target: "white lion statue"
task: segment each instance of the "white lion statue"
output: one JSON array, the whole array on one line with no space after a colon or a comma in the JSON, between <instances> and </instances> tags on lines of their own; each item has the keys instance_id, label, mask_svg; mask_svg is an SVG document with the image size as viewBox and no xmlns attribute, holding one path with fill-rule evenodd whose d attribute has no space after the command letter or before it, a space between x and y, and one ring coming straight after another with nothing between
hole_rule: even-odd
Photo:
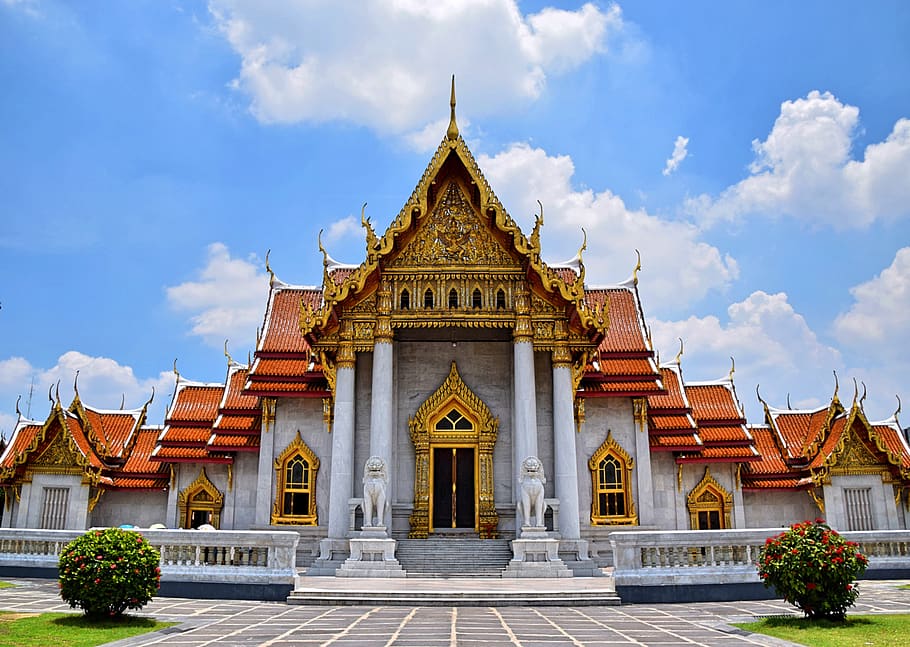
<instances>
[{"instance_id":1,"label":"white lion statue","mask_svg":"<svg viewBox=\"0 0 910 647\"><path fill-rule=\"evenodd\" d=\"M372 456L365 462L363 481L363 504L364 518L363 525L369 527L382 526L387 506L387 493L388 479L386 463L381 457Z\"/></svg>"},{"instance_id":2,"label":"white lion statue","mask_svg":"<svg viewBox=\"0 0 910 647\"><path fill-rule=\"evenodd\" d=\"M545 500L544 487L546 480L542 463L536 456L529 456L522 462L519 482L520 488L520 499L518 505L518 512L522 520L522 526L544 527Z\"/></svg>"}]
</instances>

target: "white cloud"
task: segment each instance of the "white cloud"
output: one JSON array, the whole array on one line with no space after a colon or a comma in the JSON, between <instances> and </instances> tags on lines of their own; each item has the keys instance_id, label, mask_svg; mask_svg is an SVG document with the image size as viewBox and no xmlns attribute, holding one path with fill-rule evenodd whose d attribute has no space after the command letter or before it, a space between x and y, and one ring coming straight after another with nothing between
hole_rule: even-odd
<instances>
[{"instance_id":1,"label":"white cloud","mask_svg":"<svg viewBox=\"0 0 910 647\"><path fill-rule=\"evenodd\" d=\"M361 226L360 221L353 216L349 215L339 220L332 222L325 234L324 239L325 243L331 243L340 241L349 236L354 236ZM361 233L361 238L364 236Z\"/></svg>"},{"instance_id":2,"label":"white cloud","mask_svg":"<svg viewBox=\"0 0 910 647\"><path fill-rule=\"evenodd\" d=\"M240 349L254 346L256 328L261 322L268 294L268 277L253 254L247 259L232 258L228 249L224 244L217 242L210 245L205 267L199 272L198 280L186 282L166 289L168 301L174 309L189 313L192 324L191 333L199 336L208 344L217 348L222 347L225 339L229 339L233 348Z\"/></svg>"},{"instance_id":3,"label":"white cloud","mask_svg":"<svg viewBox=\"0 0 910 647\"><path fill-rule=\"evenodd\" d=\"M678 136L675 141L673 151L670 158L666 159L666 165L663 171L663 176L668 176L674 172L680 164L688 155L687 147L689 140L688 138L682 136Z\"/></svg>"},{"instance_id":4,"label":"white cloud","mask_svg":"<svg viewBox=\"0 0 910 647\"><path fill-rule=\"evenodd\" d=\"M863 161L851 159L851 145L859 122L859 108L842 103L830 93L812 91L806 97L782 103L780 113L766 141L753 141L755 156L748 177L724 190L717 198L703 195L689 201L688 209L708 224L750 215L776 216L783 215L840 228L862 228L879 219L910 216L910 119L899 119L885 141L867 146Z\"/></svg>"},{"instance_id":5,"label":"white cloud","mask_svg":"<svg viewBox=\"0 0 910 647\"><path fill-rule=\"evenodd\" d=\"M342 121L364 125L384 133L406 133L419 130L447 109L449 74L461 74L458 94L476 115L514 108L516 102L534 100L540 95L549 75L568 71L606 49L609 35L622 29L621 10L614 4L604 11L589 2L576 11L547 8L535 14L522 14L515 0L364 0L349 10L346 3L322 0L299 3L255 0L211 0L208 6L218 28L241 58L240 72L232 85L251 97L253 114L261 121L271 123Z\"/></svg>"},{"instance_id":6,"label":"white cloud","mask_svg":"<svg viewBox=\"0 0 910 647\"><path fill-rule=\"evenodd\" d=\"M545 225L542 231L544 254L550 259L565 260L576 252L581 242L581 226L588 232L588 249L584 257L588 281L593 283L622 280L630 276L635 263L635 248L641 251L644 271L641 289L650 297L646 302L647 311L665 311L692 303L710 290L723 288L738 276L738 266L732 257L722 255L718 249L698 239L698 229L689 223L663 220L642 210L630 210L621 198L606 189L598 193L590 189L577 189L571 184L575 166L569 156L548 156L544 150L523 144L515 144L492 158L481 154L479 162L497 194L525 231L530 231L532 215L538 211L537 199L544 203Z\"/></svg>"},{"instance_id":7,"label":"white cloud","mask_svg":"<svg viewBox=\"0 0 910 647\"><path fill-rule=\"evenodd\" d=\"M44 420L49 410L48 392L55 392L58 380L61 400L66 407L73 397L73 387L76 371L79 371L78 385L81 398L88 405L100 408L118 409L122 400L126 408L136 408L144 404L155 390L155 400L148 410L148 424L161 424L173 389L174 373L165 370L156 376L138 378L131 367L123 365L110 358L89 356L72 349L60 356L52 368L35 367L23 357L13 357L0 361L0 405L4 410L0 415L0 429L8 439L18 417L14 414L16 399L21 395L20 410L34 419ZM33 379L34 387L29 412L29 392Z\"/></svg>"},{"instance_id":8,"label":"white cloud","mask_svg":"<svg viewBox=\"0 0 910 647\"><path fill-rule=\"evenodd\" d=\"M822 342L800 314L794 310L785 293L769 294L757 290L744 300L728 306L726 323L714 316L694 317L677 321L651 320L654 345L661 353L662 362L673 358L678 348L678 338L683 338L685 346L683 365L686 381L721 378L730 371L730 356L736 360L735 380L740 398L750 413L750 421L760 422L754 391L756 385L760 383L763 397L773 406L785 406L788 392L793 394L791 401L794 407L809 407L824 403L833 390L833 370L842 371L844 363L840 351Z\"/></svg>"},{"instance_id":9,"label":"white cloud","mask_svg":"<svg viewBox=\"0 0 910 647\"><path fill-rule=\"evenodd\" d=\"M910 307L910 246L898 250L891 265L874 278L850 289L855 301L848 311L840 314L834 322L834 333L840 342L851 347L860 347L881 357L910 361Z\"/></svg>"}]
</instances>

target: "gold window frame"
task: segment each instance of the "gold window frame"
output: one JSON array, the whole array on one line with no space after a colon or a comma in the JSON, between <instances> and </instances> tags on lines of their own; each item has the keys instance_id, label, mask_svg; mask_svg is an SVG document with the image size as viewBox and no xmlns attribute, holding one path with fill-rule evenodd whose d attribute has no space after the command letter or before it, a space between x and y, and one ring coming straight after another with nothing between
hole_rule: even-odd
<instances>
[{"instance_id":1,"label":"gold window frame","mask_svg":"<svg viewBox=\"0 0 910 647\"><path fill-rule=\"evenodd\" d=\"M691 491L687 496L687 506L690 517L690 528L694 530L699 529L698 520L698 513L703 512L717 511L725 529L731 527L730 512L733 506L733 496L710 474L710 469L706 467L705 474L701 480Z\"/></svg>"},{"instance_id":2,"label":"gold window frame","mask_svg":"<svg viewBox=\"0 0 910 647\"><path fill-rule=\"evenodd\" d=\"M271 517L271 523L277 525L281 524L302 525L318 525L316 498L316 482L320 461L313 451L304 442L298 429L296 436L275 460L274 466L277 486ZM284 495L289 491L286 479L286 472L288 463L299 457L308 465L308 478L304 488L295 488L292 492L305 492L309 494L309 503L307 513L302 515L291 515L285 514L283 505Z\"/></svg>"},{"instance_id":3,"label":"gold window frame","mask_svg":"<svg viewBox=\"0 0 910 647\"><path fill-rule=\"evenodd\" d=\"M202 510L210 514L209 524L216 528L220 528L220 518L223 505L223 495L207 476L204 466L195 480L178 494L178 509L182 528L191 528L191 515L194 510Z\"/></svg>"},{"instance_id":4,"label":"gold window frame","mask_svg":"<svg viewBox=\"0 0 910 647\"><path fill-rule=\"evenodd\" d=\"M638 519L631 491L631 483L634 460L623 447L616 442L612 435L612 431L608 431L607 437L595 453L590 458L588 464L592 482L591 525L638 525ZM600 478L600 464L610 456L618 463L622 477L622 491L624 498L625 515L611 515L600 509L599 494L602 491L616 492L621 491L616 489L606 489Z\"/></svg>"}]
</instances>

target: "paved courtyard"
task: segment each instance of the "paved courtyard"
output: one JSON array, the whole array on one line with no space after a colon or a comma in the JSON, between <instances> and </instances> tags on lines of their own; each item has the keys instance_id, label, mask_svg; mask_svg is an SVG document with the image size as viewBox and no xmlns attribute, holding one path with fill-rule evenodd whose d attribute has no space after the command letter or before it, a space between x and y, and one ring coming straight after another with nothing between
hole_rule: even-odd
<instances>
[{"instance_id":1,"label":"paved courtyard","mask_svg":"<svg viewBox=\"0 0 910 647\"><path fill-rule=\"evenodd\" d=\"M705 646L786 645L790 643L735 629L729 624L768 615L796 615L792 607L780 601L641 605L627 605L616 607L481 607L437 607L291 606L281 603L157 598L138 614L179 623L175 628L112 644L117 646L152 645L199 647L208 645L298 647L308 646L391 647L485 647L502 646L527 647L634 645L701 645ZM58 598L56 581L5 578L18 586L0 590L0 609L21 612L73 611ZM910 591L897 588L906 581L861 582L861 594L853 613L910 613Z\"/></svg>"}]
</instances>

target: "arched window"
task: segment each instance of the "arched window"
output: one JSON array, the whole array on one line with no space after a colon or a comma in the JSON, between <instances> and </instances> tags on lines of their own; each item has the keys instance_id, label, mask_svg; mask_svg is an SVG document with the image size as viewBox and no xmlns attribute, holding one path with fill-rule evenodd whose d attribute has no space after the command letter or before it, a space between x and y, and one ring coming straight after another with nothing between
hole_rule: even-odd
<instances>
[{"instance_id":1,"label":"arched window","mask_svg":"<svg viewBox=\"0 0 910 647\"><path fill-rule=\"evenodd\" d=\"M319 466L319 460L302 439L298 430L296 437L275 461L275 466L278 486L271 519L271 524L317 525L317 513L315 495L316 476Z\"/></svg>"},{"instance_id":2,"label":"arched window","mask_svg":"<svg viewBox=\"0 0 910 647\"><path fill-rule=\"evenodd\" d=\"M442 418L435 424L435 430L441 432L464 431L469 431L474 428L473 423L454 407Z\"/></svg>"},{"instance_id":3,"label":"arched window","mask_svg":"<svg viewBox=\"0 0 910 647\"><path fill-rule=\"evenodd\" d=\"M451 288L448 294L448 308L458 308L458 294L455 288Z\"/></svg>"},{"instance_id":4,"label":"arched window","mask_svg":"<svg viewBox=\"0 0 910 647\"><path fill-rule=\"evenodd\" d=\"M220 528L220 515L223 505L223 496L217 488L208 478L203 467L195 481L178 494L178 507L180 515L181 528L197 528L202 525L207 524L216 528Z\"/></svg>"},{"instance_id":5,"label":"arched window","mask_svg":"<svg viewBox=\"0 0 910 647\"><path fill-rule=\"evenodd\" d=\"M434 308L434 297L432 289L427 288L424 294L424 308Z\"/></svg>"},{"instance_id":6,"label":"arched window","mask_svg":"<svg viewBox=\"0 0 910 647\"><path fill-rule=\"evenodd\" d=\"M479 288L474 288L472 295L472 309L478 309L482 308L482 296L481 292Z\"/></svg>"},{"instance_id":7,"label":"arched window","mask_svg":"<svg viewBox=\"0 0 910 647\"><path fill-rule=\"evenodd\" d=\"M730 527L730 511L732 507L732 497L714 478L707 467L704 477L687 496L687 505L690 516L690 527L695 530L707 530L724 529Z\"/></svg>"},{"instance_id":8,"label":"arched window","mask_svg":"<svg viewBox=\"0 0 910 647\"><path fill-rule=\"evenodd\" d=\"M629 455L612 437L612 433L608 431L608 437L588 462L592 480L592 506L591 521L593 525L630 524L637 524L638 520L631 494L631 481L633 460Z\"/></svg>"},{"instance_id":9,"label":"arched window","mask_svg":"<svg viewBox=\"0 0 910 647\"><path fill-rule=\"evenodd\" d=\"M400 295L400 309L405 310L410 309L410 296L409 292L405 287L402 291Z\"/></svg>"},{"instance_id":10,"label":"arched window","mask_svg":"<svg viewBox=\"0 0 910 647\"><path fill-rule=\"evenodd\" d=\"M504 290L501 287L496 294L496 309L506 309L506 298Z\"/></svg>"}]
</instances>

